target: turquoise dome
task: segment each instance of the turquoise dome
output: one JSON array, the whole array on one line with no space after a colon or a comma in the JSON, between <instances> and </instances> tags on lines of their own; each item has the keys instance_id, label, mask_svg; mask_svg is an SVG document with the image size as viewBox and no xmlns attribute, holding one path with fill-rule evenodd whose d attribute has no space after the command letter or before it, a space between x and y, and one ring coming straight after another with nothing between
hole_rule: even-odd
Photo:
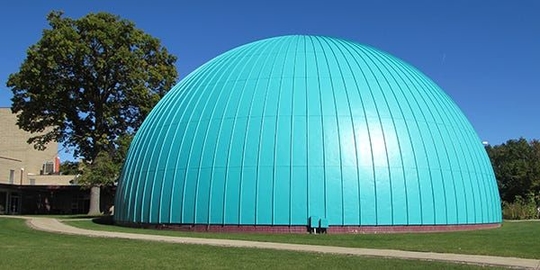
<instances>
[{"instance_id":1,"label":"turquoise dome","mask_svg":"<svg viewBox=\"0 0 540 270\"><path fill-rule=\"evenodd\" d=\"M115 206L115 220L120 223L235 225L265 225L308 226L310 216L327 220L329 226L398 225L449 225L501 223L501 212L499 195L491 164L480 140L471 125L455 103L430 79L412 66L386 53L368 46L340 39L317 36L284 36L257 41L228 51L203 65L181 81L155 106L138 131L132 143L118 184Z\"/></svg>"}]
</instances>

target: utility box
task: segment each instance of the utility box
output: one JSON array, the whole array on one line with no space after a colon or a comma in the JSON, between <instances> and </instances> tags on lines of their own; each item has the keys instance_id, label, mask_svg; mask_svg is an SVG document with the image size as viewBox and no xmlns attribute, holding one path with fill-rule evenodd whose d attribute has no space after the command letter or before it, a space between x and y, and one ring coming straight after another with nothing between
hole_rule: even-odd
<instances>
[{"instance_id":1,"label":"utility box","mask_svg":"<svg viewBox=\"0 0 540 270\"><path fill-rule=\"evenodd\" d=\"M319 223L320 219L318 216L312 216L310 217L309 218L309 227L312 228L317 228L319 227Z\"/></svg>"},{"instance_id":2,"label":"utility box","mask_svg":"<svg viewBox=\"0 0 540 270\"><path fill-rule=\"evenodd\" d=\"M325 218L321 218L319 222L319 228L323 229L327 229L329 227L328 220Z\"/></svg>"}]
</instances>

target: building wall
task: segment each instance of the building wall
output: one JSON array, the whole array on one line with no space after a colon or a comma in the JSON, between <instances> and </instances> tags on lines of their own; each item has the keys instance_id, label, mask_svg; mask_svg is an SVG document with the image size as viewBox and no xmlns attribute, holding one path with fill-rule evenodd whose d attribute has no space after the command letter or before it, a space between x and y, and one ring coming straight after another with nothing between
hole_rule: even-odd
<instances>
[{"instance_id":1,"label":"building wall","mask_svg":"<svg viewBox=\"0 0 540 270\"><path fill-rule=\"evenodd\" d=\"M0 183L11 184L21 184L30 185L30 178L45 180L48 178L37 178L33 176L39 176L45 162L54 162L57 155L58 147L57 142L49 143L48 147L43 151L39 151L34 149L33 145L27 143L27 140L34 135L19 128L16 123L16 115L13 115L10 108L0 108ZM31 184L40 184L38 181Z\"/></svg>"},{"instance_id":2,"label":"building wall","mask_svg":"<svg viewBox=\"0 0 540 270\"><path fill-rule=\"evenodd\" d=\"M59 169L55 164L61 162L57 159L58 143L54 142L48 144L47 148L43 151L36 150L27 140L34 135L18 128L16 115L12 114L10 108L0 108L0 215L6 214L83 214L89 211L89 191L76 184L76 175L41 174L44 163L51 162L55 172ZM101 209L108 210L113 202L114 188L104 187L101 192Z\"/></svg>"},{"instance_id":3,"label":"building wall","mask_svg":"<svg viewBox=\"0 0 540 270\"><path fill-rule=\"evenodd\" d=\"M59 175L53 174L55 175L28 175L28 180L30 183L30 185L35 185L39 186L48 185L57 185L61 186L70 185L76 184L76 180L77 176L75 175Z\"/></svg>"}]
</instances>

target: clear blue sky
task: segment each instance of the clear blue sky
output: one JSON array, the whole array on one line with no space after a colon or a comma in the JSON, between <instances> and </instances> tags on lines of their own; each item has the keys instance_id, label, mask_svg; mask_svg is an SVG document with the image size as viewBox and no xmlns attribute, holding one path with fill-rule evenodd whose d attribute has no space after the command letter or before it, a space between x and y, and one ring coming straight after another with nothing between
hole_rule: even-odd
<instances>
[{"instance_id":1,"label":"clear blue sky","mask_svg":"<svg viewBox=\"0 0 540 270\"><path fill-rule=\"evenodd\" d=\"M9 74L16 72L26 55L26 49L40 39L42 30L47 27L46 14L52 10L63 10L67 17L78 18L90 12L106 11L134 21L139 28L160 39L165 47L178 57L177 66L181 79L203 63L232 48L258 39L287 34L314 34L338 37L370 45L388 52L412 64L429 76L452 97L471 122L481 138L493 144L499 144L509 139L523 136L528 139L540 138L540 1L533 0L469 1L315 1L274 0L270 1L172 1L155 0L127 1L19 0L3 2L0 7L0 107L10 107L11 91L5 85Z\"/></svg>"}]
</instances>

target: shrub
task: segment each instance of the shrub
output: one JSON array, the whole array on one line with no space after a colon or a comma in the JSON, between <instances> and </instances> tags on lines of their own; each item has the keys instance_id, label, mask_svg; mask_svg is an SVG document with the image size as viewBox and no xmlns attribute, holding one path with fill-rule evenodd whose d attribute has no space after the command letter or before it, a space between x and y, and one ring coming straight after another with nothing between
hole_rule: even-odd
<instances>
[{"instance_id":1,"label":"shrub","mask_svg":"<svg viewBox=\"0 0 540 270\"><path fill-rule=\"evenodd\" d=\"M529 194L526 199L525 199L520 196L516 196L515 200L511 203L507 202L503 202L503 218L513 220L530 219L537 218L538 214L536 202L534 194Z\"/></svg>"}]
</instances>

